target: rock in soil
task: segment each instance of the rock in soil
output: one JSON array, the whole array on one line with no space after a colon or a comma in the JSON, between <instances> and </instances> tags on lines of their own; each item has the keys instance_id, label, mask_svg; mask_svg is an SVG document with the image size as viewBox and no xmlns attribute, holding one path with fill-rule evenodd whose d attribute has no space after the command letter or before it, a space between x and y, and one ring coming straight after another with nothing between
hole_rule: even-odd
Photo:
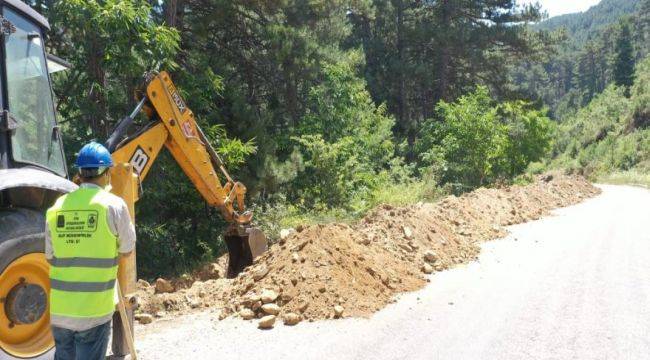
<instances>
[{"instance_id":1,"label":"rock in soil","mask_svg":"<svg viewBox=\"0 0 650 360\"><path fill-rule=\"evenodd\" d=\"M295 325L299 323L301 319L299 315L294 313L288 313L283 315L284 324L290 326Z\"/></svg>"},{"instance_id":2,"label":"rock in soil","mask_svg":"<svg viewBox=\"0 0 650 360\"><path fill-rule=\"evenodd\" d=\"M174 292L174 288L172 284L168 281L164 279L160 278L158 278L155 283L155 287L156 293L169 293Z\"/></svg>"},{"instance_id":3,"label":"rock in soil","mask_svg":"<svg viewBox=\"0 0 650 360\"><path fill-rule=\"evenodd\" d=\"M269 268L263 265L255 271L253 275L253 277L254 281L258 281L265 277L268 273L269 272Z\"/></svg>"},{"instance_id":4,"label":"rock in soil","mask_svg":"<svg viewBox=\"0 0 650 360\"><path fill-rule=\"evenodd\" d=\"M434 268L430 265L426 263L422 265L421 270L424 274L432 274L434 270Z\"/></svg>"},{"instance_id":5,"label":"rock in soil","mask_svg":"<svg viewBox=\"0 0 650 360\"><path fill-rule=\"evenodd\" d=\"M413 237L413 232L410 227L406 226L403 226L404 237L407 239L412 239Z\"/></svg>"},{"instance_id":6,"label":"rock in soil","mask_svg":"<svg viewBox=\"0 0 650 360\"><path fill-rule=\"evenodd\" d=\"M241 310L240 310L239 314L242 319L245 320L250 320L254 318L255 318L255 313L250 309L245 308Z\"/></svg>"},{"instance_id":7,"label":"rock in soil","mask_svg":"<svg viewBox=\"0 0 650 360\"><path fill-rule=\"evenodd\" d=\"M433 263L437 260L437 256L436 253L430 250L429 250L425 252L423 256L425 261L429 263Z\"/></svg>"},{"instance_id":8,"label":"rock in soil","mask_svg":"<svg viewBox=\"0 0 650 360\"><path fill-rule=\"evenodd\" d=\"M280 307L278 305L271 303L267 303L269 304L263 304L261 308L264 313L271 315L278 315L280 311Z\"/></svg>"},{"instance_id":9,"label":"rock in soil","mask_svg":"<svg viewBox=\"0 0 650 360\"><path fill-rule=\"evenodd\" d=\"M149 324L153 322L153 316L149 314L138 314L134 315L135 320L142 324Z\"/></svg>"},{"instance_id":10,"label":"rock in soil","mask_svg":"<svg viewBox=\"0 0 650 360\"><path fill-rule=\"evenodd\" d=\"M291 234L295 232L295 230L293 229L282 229L280 232L280 239L282 240L286 240Z\"/></svg>"},{"instance_id":11,"label":"rock in soil","mask_svg":"<svg viewBox=\"0 0 650 360\"><path fill-rule=\"evenodd\" d=\"M137 282L137 287L142 290L144 289L148 289L151 285L146 281L142 279L139 279Z\"/></svg>"},{"instance_id":12,"label":"rock in soil","mask_svg":"<svg viewBox=\"0 0 650 360\"><path fill-rule=\"evenodd\" d=\"M263 304L274 302L277 299L278 295L276 291L266 289L262 292L260 297Z\"/></svg>"},{"instance_id":13,"label":"rock in soil","mask_svg":"<svg viewBox=\"0 0 650 360\"><path fill-rule=\"evenodd\" d=\"M343 315L344 309L342 306L338 305L334 307L334 315L336 318L340 318Z\"/></svg>"},{"instance_id":14,"label":"rock in soil","mask_svg":"<svg viewBox=\"0 0 650 360\"><path fill-rule=\"evenodd\" d=\"M223 271L219 265L220 264L211 263L204 265L199 272L198 277L203 281L209 280L212 279L217 279L222 277L221 275Z\"/></svg>"},{"instance_id":15,"label":"rock in soil","mask_svg":"<svg viewBox=\"0 0 650 360\"><path fill-rule=\"evenodd\" d=\"M276 319L276 315L268 315L261 318L258 323L258 327L261 329L269 329L273 327L275 323Z\"/></svg>"}]
</instances>

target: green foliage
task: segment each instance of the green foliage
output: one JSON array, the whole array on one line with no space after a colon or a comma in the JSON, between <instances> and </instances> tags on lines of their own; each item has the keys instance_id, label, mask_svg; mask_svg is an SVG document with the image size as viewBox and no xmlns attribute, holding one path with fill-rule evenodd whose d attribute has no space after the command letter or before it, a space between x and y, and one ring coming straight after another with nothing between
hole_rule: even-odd
<instances>
[{"instance_id":1,"label":"green foliage","mask_svg":"<svg viewBox=\"0 0 650 360\"><path fill-rule=\"evenodd\" d=\"M635 62L633 50L632 38L630 28L630 24L626 22L623 22L616 42L616 55L613 73L614 81L616 85L628 88L634 84L634 70ZM629 96L629 88L625 91Z\"/></svg>"},{"instance_id":2,"label":"green foliage","mask_svg":"<svg viewBox=\"0 0 650 360\"><path fill-rule=\"evenodd\" d=\"M304 167L292 184L291 193L309 206L322 204L328 207L349 206L350 200L355 197L365 198L380 183L381 178L377 176L382 170L387 168L395 152L391 129L395 122L386 112L385 107L375 105L365 87L365 82L355 76L354 67L358 60L358 56L353 56L347 61L325 66L322 82L310 90L309 100L310 106L303 121L296 130L295 140L304 160Z\"/></svg>"},{"instance_id":3,"label":"green foliage","mask_svg":"<svg viewBox=\"0 0 650 360\"><path fill-rule=\"evenodd\" d=\"M75 64L71 70L56 77L55 89L58 100L58 109L67 123L65 133L69 139L94 137L105 139L114 125L128 110L133 103L133 92L145 72L160 68L173 68L175 64L173 59L179 47L179 35L177 31L155 23L150 16L151 8L146 0L110 0L104 1L86 0L56 1L48 14L54 24L66 24L52 32L53 53Z\"/></svg>"},{"instance_id":4,"label":"green foliage","mask_svg":"<svg viewBox=\"0 0 650 360\"><path fill-rule=\"evenodd\" d=\"M473 93L462 97L455 103L441 102L436 109L442 122L431 120L425 126L425 131L431 138L425 146L428 150L424 151L422 156L425 161L437 158L444 159L445 168L443 174L443 180L447 182L454 182L473 187L483 185L492 174L494 166L506 147L506 130L504 125L500 123L496 108L492 103L487 88L480 87Z\"/></svg>"},{"instance_id":5,"label":"green foliage","mask_svg":"<svg viewBox=\"0 0 650 360\"><path fill-rule=\"evenodd\" d=\"M631 171L617 171L603 175L598 178L598 181L602 183L617 184L627 184L644 186L650 188L650 171L629 170Z\"/></svg>"},{"instance_id":6,"label":"green foliage","mask_svg":"<svg viewBox=\"0 0 650 360\"><path fill-rule=\"evenodd\" d=\"M118 120L132 109L142 74L150 70L168 70L216 151L222 156L232 176L247 184L249 205L255 207L257 222L270 232L302 222L355 219L381 202L401 205L439 196L441 188L465 189L516 175L547 148L549 127L544 112L525 102L510 102L502 106L488 95L487 87L472 93L478 84L488 86L501 102L512 97L506 69L523 60L539 59L560 37L528 30L527 23L540 19L538 6L519 7L512 1L421 2L406 0L312 0L308 1L144 0L36 0L28 2L51 20L50 51L74 64L72 71L54 76L55 89L69 161L80 144L93 138L104 141ZM137 206L140 273L146 277L182 271L223 252L221 233L226 225L215 209L209 209L175 162L163 152L143 185L144 192ZM135 131L145 124L137 118ZM462 182L451 187L443 182Z\"/></svg>"},{"instance_id":7,"label":"green foliage","mask_svg":"<svg viewBox=\"0 0 650 360\"><path fill-rule=\"evenodd\" d=\"M294 228L300 225L307 225L336 222L344 222L348 223L358 220L369 210L383 204L387 204L395 206L405 206L424 201L434 201L450 193L439 187L436 182L424 180L412 180L401 182L387 183L375 188L363 204L357 203L358 207L353 210L341 208L321 209L309 208L289 202L285 197L256 208L256 223L273 242L277 239L281 230L288 228Z\"/></svg>"},{"instance_id":8,"label":"green foliage","mask_svg":"<svg viewBox=\"0 0 650 360\"><path fill-rule=\"evenodd\" d=\"M650 57L637 65L637 78L631 90L633 101L634 112L631 120L630 127L635 128L645 128L650 127Z\"/></svg>"},{"instance_id":9,"label":"green foliage","mask_svg":"<svg viewBox=\"0 0 650 360\"><path fill-rule=\"evenodd\" d=\"M646 57L650 52L650 9L650 0L603 0L597 5L582 13L566 15L550 19L534 26L535 29L550 31L554 30L568 35L565 40L558 43L548 57L542 62L526 61L511 72L511 77L517 85L515 89L524 97L541 100L550 108L552 117L561 120L574 116L577 110L585 106L612 82L629 87L633 83L634 65L636 60Z\"/></svg>"},{"instance_id":10,"label":"green foliage","mask_svg":"<svg viewBox=\"0 0 650 360\"><path fill-rule=\"evenodd\" d=\"M507 128L507 141L503 151L503 156L498 165L496 172L506 178L512 178L524 172L530 163L539 161L549 153L555 133L555 126L546 115L546 111L534 109L530 104L523 101L507 102L499 106L499 116Z\"/></svg>"},{"instance_id":11,"label":"green foliage","mask_svg":"<svg viewBox=\"0 0 650 360\"><path fill-rule=\"evenodd\" d=\"M478 84L503 89L506 83L507 67L517 63L524 58L534 58L543 54L546 47L552 40L544 33L531 32L527 30L527 23L540 20L539 7L534 5L519 6L515 1L487 1L483 0L463 1L371 0L353 3L348 15L354 27L351 40L354 45L363 46L367 61L365 73L370 92L377 102L387 104L388 111L396 116L396 131L399 141L406 140L408 159L414 159L413 148L421 123L434 116L433 111L440 100L450 102L474 89Z\"/></svg>"},{"instance_id":12,"label":"green foliage","mask_svg":"<svg viewBox=\"0 0 650 360\"><path fill-rule=\"evenodd\" d=\"M556 144L554 152L557 156L550 165L557 168L563 168L590 176L595 179L615 178L608 174L618 174L616 178L629 178L631 174L650 173L650 130L646 119L648 99L650 92L647 83L650 73L650 59L646 59L637 67L636 80L630 91L631 98L626 97L626 89L611 85L602 94L595 97L592 102L560 126L560 138Z\"/></svg>"},{"instance_id":13,"label":"green foliage","mask_svg":"<svg viewBox=\"0 0 650 360\"><path fill-rule=\"evenodd\" d=\"M540 160L550 149L554 129L544 111L536 110L526 103L521 101L495 104L486 88L480 86L475 92L462 97L455 103L441 102L438 107L439 120L432 119L426 122L419 147L424 165L436 167L442 173L442 181L456 183L472 188L501 179L510 179L524 172L529 163Z\"/></svg>"},{"instance_id":14,"label":"green foliage","mask_svg":"<svg viewBox=\"0 0 650 360\"><path fill-rule=\"evenodd\" d=\"M217 144L216 149L222 160L230 170L237 170L245 163L250 156L256 153L257 149L253 140L250 140L245 142L240 139L234 138L229 138L222 124L216 124L204 130L206 136L212 144Z\"/></svg>"}]
</instances>

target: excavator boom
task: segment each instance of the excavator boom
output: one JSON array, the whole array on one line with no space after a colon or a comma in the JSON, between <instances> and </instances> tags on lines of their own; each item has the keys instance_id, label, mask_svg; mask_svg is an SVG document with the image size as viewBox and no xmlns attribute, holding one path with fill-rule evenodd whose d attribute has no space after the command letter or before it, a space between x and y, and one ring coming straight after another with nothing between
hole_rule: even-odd
<instances>
[{"instance_id":1,"label":"excavator boom","mask_svg":"<svg viewBox=\"0 0 650 360\"><path fill-rule=\"evenodd\" d=\"M148 174L153 163L164 146L167 149L208 204L219 209L223 217L230 225L224 237L229 251L229 261L228 276L235 276L266 250L266 238L261 231L251 226L252 213L245 209L246 187L241 183L232 179L222 161L197 123L193 112L189 109L173 83L167 72L147 75L145 92L134 112L120 123L107 143L116 164L129 164L139 186ZM126 138L126 131L139 111L144 111L152 121L140 131ZM113 173L114 192L119 193L124 184L130 182L130 177L123 174L118 170ZM137 195L132 201L137 201Z\"/></svg>"}]
</instances>

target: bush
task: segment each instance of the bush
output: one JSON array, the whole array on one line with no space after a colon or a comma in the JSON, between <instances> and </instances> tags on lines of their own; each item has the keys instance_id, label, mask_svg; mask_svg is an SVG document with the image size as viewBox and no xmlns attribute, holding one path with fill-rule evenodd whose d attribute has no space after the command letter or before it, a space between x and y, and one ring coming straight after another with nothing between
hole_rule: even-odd
<instances>
[{"instance_id":1,"label":"bush","mask_svg":"<svg viewBox=\"0 0 650 360\"><path fill-rule=\"evenodd\" d=\"M395 146L392 133L394 119L387 114L385 106L376 106L366 88L365 81L356 76L355 69L360 60L359 54L354 53L348 59L324 66L322 82L310 90L308 112L292 138L300 154L302 165L287 192L289 200L299 202L309 208L324 206L329 208L338 207L349 207L352 199L368 199L376 188L389 179L381 174L394 166Z\"/></svg>"},{"instance_id":2,"label":"bush","mask_svg":"<svg viewBox=\"0 0 650 360\"><path fill-rule=\"evenodd\" d=\"M531 162L539 161L547 155L551 148L554 131L554 125L546 115L546 111L531 108L530 104L522 101L506 102L498 107L501 121L507 128L507 139L503 155L499 162L495 173L499 176L505 178L512 178L523 173Z\"/></svg>"},{"instance_id":3,"label":"bush","mask_svg":"<svg viewBox=\"0 0 650 360\"><path fill-rule=\"evenodd\" d=\"M442 178L444 182L458 183L470 186L478 186L483 185L492 172L496 159L502 155L506 144L506 130L504 125L500 123L496 108L492 104L487 88L479 87L475 92L462 97L455 103L440 102L436 110L441 121L434 119L428 120L423 126L422 138L418 146L421 152L420 157L426 166L435 166L434 161L443 161L442 172Z\"/></svg>"},{"instance_id":4,"label":"bush","mask_svg":"<svg viewBox=\"0 0 650 360\"><path fill-rule=\"evenodd\" d=\"M455 184L469 189L499 180L509 180L524 172L529 163L540 160L549 153L554 128L545 110L536 110L528 103L522 101L508 102L498 105L493 102L486 88L480 86L476 91L462 97L455 103L441 102L437 109L439 120L431 119L424 123L421 139L417 145L421 160L427 170L435 174L439 174L444 182Z\"/></svg>"}]
</instances>

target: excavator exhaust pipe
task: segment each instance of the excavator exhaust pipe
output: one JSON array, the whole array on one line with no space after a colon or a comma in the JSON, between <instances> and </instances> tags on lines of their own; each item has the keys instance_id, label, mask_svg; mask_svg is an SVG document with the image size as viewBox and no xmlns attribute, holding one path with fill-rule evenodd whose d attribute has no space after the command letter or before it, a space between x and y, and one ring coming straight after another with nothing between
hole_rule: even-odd
<instances>
[{"instance_id":1,"label":"excavator exhaust pipe","mask_svg":"<svg viewBox=\"0 0 650 360\"><path fill-rule=\"evenodd\" d=\"M254 227L244 227L233 225L225 232L224 238L228 251L229 257L227 273L227 278L234 278L247 267L253 264L254 260L268 249L267 239L263 232L259 229Z\"/></svg>"}]
</instances>

